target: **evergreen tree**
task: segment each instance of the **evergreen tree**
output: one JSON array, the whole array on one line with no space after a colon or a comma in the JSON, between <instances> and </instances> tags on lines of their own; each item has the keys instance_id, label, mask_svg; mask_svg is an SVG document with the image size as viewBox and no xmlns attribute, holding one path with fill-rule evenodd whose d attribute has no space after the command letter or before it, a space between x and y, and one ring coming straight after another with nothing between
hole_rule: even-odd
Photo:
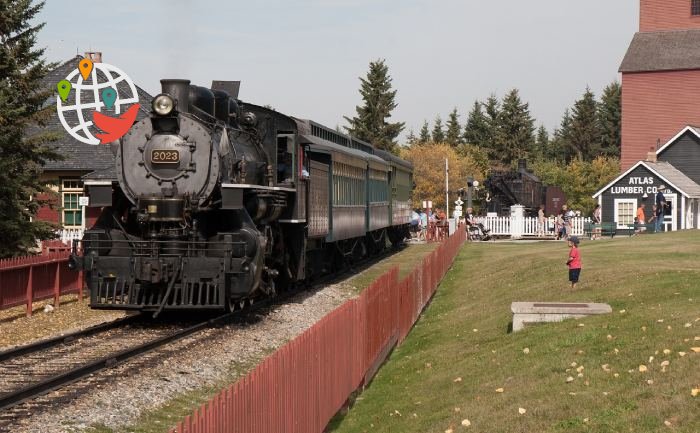
<instances>
[{"instance_id":1,"label":"evergreen tree","mask_svg":"<svg viewBox=\"0 0 700 433\"><path fill-rule=\"evenodd\" d=\"M484 137L483 145L486 149L490 160L498 160L498 153L496 150L496 139L499 126L500 103L495 94L491 94L483 105L484 106L486 125L486 134Z\"/></svg>"},{"instance_id":2,"label":"evergreen tree","mask_svg":"<svg viewBox=\"0 0 700 433\"><path fill-rule=\"evenodd\" d=\"M424 120L424 122L419 133L418 142L420 144L424 144L430 141L431 139L429 128L428 120Z\"/></svg>"},{"instance_id":3,"label":"evergreen tree","mask_svg":"<svg viewBox=\"0 0 700 433\"><path fill-rule=\"evenodd\" d=\"M36 240L49 238L54 234L51 224L32 220L41 204L31 198L48 191L39 179L42 165L47 159L57 158L57 154L43 145L53 136L46 134L29 134L30 129L46 120L53 107L41 107L54 90L42 88L41 80L54 65L47 64L43 59L44 49L34 49L38 32L42 29L43 24L31 25L44 3L32 5L31 0L0 0L0 100L0 257L26 254L29 249L36 246Z\"/></svg>"},{"instance_id":4,"label":"evergreen tree","mask_svg":"<svg viewBox=\"0 0 700 433\"><path fill-rule=\"evenodd\" d=\"M482 111L482 105L479 101L475 101L472 109L469 114L465 128L463 138L466 143L480 147L484 147L488 145L489 127L486 117Z\"/></svg>"},{"instance_id":5,"label":"evergreen tree","mask_svg":"<svg viewBox=\"0 0 700 433\"><path fill-rule=\"evenodd\" d=\"M435 121L434 126L432 132L432 141L436 143L443 143L445 140L445 136L442 124L441 116L437 115Z\"/></svg>"},{"instance_id":6,"label":"evergreen tree","mask_svg":"<svg viewBox=\"0 0 700 433\"><path fill-rule=\"evenodd\" d=\"M396 152L396 139L404 128L404 122L390 123L386 121L391 117L391 112L398 106L395 102L396 90L392 90L391 84L392 80L388 72L388 68L383 58L369 63L369 69L366 78L360 78L361 84L360 93L364 102L363 106L356 106L357 116L352 118L344 117L350 126L345 129L352 135L362 140L368 141L380 149Z\"/></svg>"},{"instance_id":7,"label":"evergreen tree","mask_svg":"<svg viewBox=\"0 0 700 433\"><path fill-rule=\"evenodd\" d=\"M529 103L522 103L517 89L512 89L503 99L498 118L498 127L495 142L495 147L496 159L505 165L509 165L515 160L522 158L526 158L534 143L534 121L530 115L529 110Z\"/></svg>"},{"instance_id":8,"label":"evergreen tree","mask_svg":"<svg viewBox=\"0 0 700 433\"><path fill-rule=\"evenodd\" d=\"M571 135L572 121L570 111L567 107L562 118L559 128L555 130L553 139L550 141L550 145L545 153L545 159L562 162L566 162L570 161L573 155L571 141Z\"/></svg>"},{"instance_id":9,"label":"evergreen tree","mask_svg":"<svg viewBox=\"0 0 700 433\"><path fill-rule=\"evenodd\" d=\"M598 122L597 109L597 105L594 94L587 87L582 98L576 101L572 110L571 125L570 144L577 157L585 161L590 161L600 154L601 150L601 132Z\"/></svg>"},{"instance_id":10,"label":"evergreen tree","mask_svg":"<svg viewBox=\"0 0 700 433\"><path fill-rule=\"evenodd\" d=\"M621 84L616 81L606 86L604 90L598 108L598 116L600 127L602 152L607 155L612 156L619 156L621 147Z\"/></svg>"},{"instance_id":11,"label":"evergreen tree","mask_svg":"<svg viewBox=\"0 0 700 433\"><path fill-rule=\"evenodd\" d=\"M532 156L536 159L542 160L543 159L548 159L547 154L550 142L549 138L549 134L545 127L542 124L538 129L536 135L535 144L533 149Z\"/></svg>"},{"instance_id":12,"label":"evergreen tree","mask_svg":"<svg viewBox=\"0 0 700 433\"><path fill-rule=\"evenodd\" d=\"M461 142L461 127L458 118L459 117L456 107L450 114L446 125L447 127L445 138L446 142L453 147L457 147Z\"/></svg>"},{"instance_id":13,"label":"evergreen tree","mask_svg":"<svg viewBox=\"0 0 700 433\"><path fill-rule=\"evenodd\" d=\"M414 144L418 141L418 139L415 135L413 129L410 129L410 130L406 138L406 142L408 146L412 146Z\"/></svg>"}]
</instances>

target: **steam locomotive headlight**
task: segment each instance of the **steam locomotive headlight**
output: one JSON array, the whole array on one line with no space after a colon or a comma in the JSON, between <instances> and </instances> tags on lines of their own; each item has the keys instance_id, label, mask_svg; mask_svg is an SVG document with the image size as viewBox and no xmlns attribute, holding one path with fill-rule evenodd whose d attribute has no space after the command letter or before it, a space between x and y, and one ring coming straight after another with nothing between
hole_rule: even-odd
<instances>
[{"instance_id":1,"label":"steam locomotive headlight","mask_svg":"<svg viewBox=\"0 0 700 433\"><path fill-rule=\"evenodd\" d=\"M152 104L152 108L155 113L162 116L169 115L174 109L175 103L172 97L166 94L161 94L156 96L153 100Z\"/></svg>"}]
</instances>

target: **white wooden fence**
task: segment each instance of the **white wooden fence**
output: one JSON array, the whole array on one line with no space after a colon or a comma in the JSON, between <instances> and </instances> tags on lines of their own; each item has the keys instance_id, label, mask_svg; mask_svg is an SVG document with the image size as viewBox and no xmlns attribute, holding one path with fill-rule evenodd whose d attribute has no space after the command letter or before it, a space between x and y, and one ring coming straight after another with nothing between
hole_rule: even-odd
<instances>
[{"instance_id":1,"label":"white wooden fence","mask_svg":"<svg viewBox=\"0 0 700 433\"><path fill-rule=\"evenodd\" d=\"M59 238L62 242L66 244L71 245L73 240L77 239L78 240L82 239L84 230L82 228L68 229L64 228L59 231Z\"/></svg>"},{"instance_id":2,"label":"white wooden fence","mask_svg":"<svg viewBox=\"0 0 700 433\"><path fill-rule=\"evenodd\" d=\"M536 237L540 235L551 237L556 236L556 226L554 218L548 218L544 228L539 227L538 218L534 217L478 217L477 220L482 223L485 227L491 230L491 235L500 236L509 236L515 239L526 237ZM571 235L582 236L584 232L584 224L591 222L590 218L576 217L571 220L572 226Z\"/></svg>"}]
</instances>

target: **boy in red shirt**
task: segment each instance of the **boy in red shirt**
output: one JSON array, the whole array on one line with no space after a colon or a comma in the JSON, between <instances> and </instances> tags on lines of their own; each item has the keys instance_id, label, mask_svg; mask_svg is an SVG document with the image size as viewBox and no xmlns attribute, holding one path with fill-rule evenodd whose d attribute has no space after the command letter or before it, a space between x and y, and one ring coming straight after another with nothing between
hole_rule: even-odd
<instances>
[{"instance_id":1,"label":"boy in red shirt","mask_svg":"<svg viewBox=\"0 0 700 433\"><path fill-rule=\"evenodd\" d=\"M568 239L568 244L570 248L569 258L566 263L569 269L569 280L571 283L571 288L574 290L579 279L581 268L581 260L579 250L578 251L579 239L575 236L573 236Z\"/></svg>"}]
</instances>

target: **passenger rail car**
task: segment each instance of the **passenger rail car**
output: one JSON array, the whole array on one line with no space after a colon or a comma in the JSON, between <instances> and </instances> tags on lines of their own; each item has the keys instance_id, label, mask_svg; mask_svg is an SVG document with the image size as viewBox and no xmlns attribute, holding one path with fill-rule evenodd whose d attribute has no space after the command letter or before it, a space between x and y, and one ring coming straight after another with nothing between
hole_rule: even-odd
<instances>
[{"instance_id":1,"label":"passenger rail car","mask_svg":"<svg viewBox=\"0 0 700 433\"><path fill-rule=\"evenodd\" d=\"M124 138L114 145L117 161L114 175L84 179L90 206L102 208L101 216L80 242L76 242L70 264L84 270L93 308L151 311L203 309L231 310L250 301L336 270L387 247L387 242L400 243L408 233L413 166L397 157L374 149L372 145L309 120L298 119L239 99L225 89L238 88L222 81L211 88L190 85L188 80L161 80L162 93L154 98L150 116L134 125Z\"/></svg>"}]
</instances>

